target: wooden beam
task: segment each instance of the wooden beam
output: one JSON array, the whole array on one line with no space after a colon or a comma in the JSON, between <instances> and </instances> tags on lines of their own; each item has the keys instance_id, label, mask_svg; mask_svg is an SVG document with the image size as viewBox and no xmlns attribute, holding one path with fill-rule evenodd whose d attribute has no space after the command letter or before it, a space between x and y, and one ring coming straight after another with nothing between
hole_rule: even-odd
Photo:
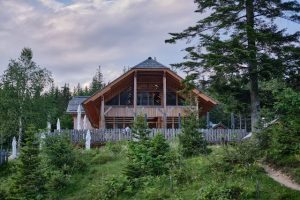
<instances>
[{"instance_id":1,"label":"wooden beam","mask_svg":"<svg viewBox=\"0 0 300 200\"><path fill-rule=\"evenodd\" d=\"M134 113L136 114L137 100L137 72L135 72L134 75Z\"/></svg>"},{"instance_id":2,"label":"wooden beam","mask_svg":"<svg viewBox=\"0 0 300 200\"><path fill-rule=\"evenodd\" d=\"M166 87L167 87L166 77L166 73L164 70L163 81L163 98L164 112L164 116L163 114L164 120L163 118L164 124L164 128L167 128L167 118L166 114L167 110L166 93L167 91Z\"/></svg>"},{"instance_id":3,"label":"wooden beam","mask_svg":"<svg viewBox=\"0 0 300 200\"><path fill-rule=\"evenodd\" d=\"M164 71L163 82L163 104L165 111L166 109L167 104L166 99L166 94L167 90L166 89L167 85L166 80L166 74Z\"/></svg>"},{"instance_id":4,"label":"wooden beam","mask_svg":"<svg viewBox=\"0 0 300 200\"><path fill-rule=\"evenodd\" d=\"M104 98L104 96L102 96L101 107L101 121L100 128L105 129L105 114L104 109L105 105L104 101L105 103Z\"/></svg>"}]
</instances>

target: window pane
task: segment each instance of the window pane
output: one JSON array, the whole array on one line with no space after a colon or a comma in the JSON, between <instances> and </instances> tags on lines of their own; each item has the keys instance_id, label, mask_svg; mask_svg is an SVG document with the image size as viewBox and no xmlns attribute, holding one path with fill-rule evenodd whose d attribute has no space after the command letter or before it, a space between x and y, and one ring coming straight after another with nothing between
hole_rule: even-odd
<instances>
[{"instance_id":1,"label":"window pane","mask_svg":"<svg viewBox=\"0 0 300 200\"><path fill-rule=\"evenodd\" d=\"M176 105L176 93L174 92L167 92L167 105Z\"/></svg>"},{"instance_id":2,"label":"window pane","mask_svg":"<svg viewBox=\"0 0 300 200\"><path fill-rule=\"evenodd\" d=\"M160 94L159 92L155 92L154 95L153 99L154 98L153 100L154 102L154 105L161 105L161 101Z\"/></svg>"},{"instance_id":3,"label":"window pane","mask_svg":"<svg viewBox=\"0 0 300 200\"><path fill-rule=\"evenodd\" d=\"M119 95L116 96L112 98L112 99L107 102L106 101L106 105L119 105Z\"/></svg>"},{"instance_id":4,"label":"window pane","mask_svg":"<svg viewBox=\"0 0 300 200\"><path fill-rule=\"evenodd\" d=\"M185 103L185 99L181 98L183 97L178 96L178 105L184 105Z\"/></svg>"}]
</instances>

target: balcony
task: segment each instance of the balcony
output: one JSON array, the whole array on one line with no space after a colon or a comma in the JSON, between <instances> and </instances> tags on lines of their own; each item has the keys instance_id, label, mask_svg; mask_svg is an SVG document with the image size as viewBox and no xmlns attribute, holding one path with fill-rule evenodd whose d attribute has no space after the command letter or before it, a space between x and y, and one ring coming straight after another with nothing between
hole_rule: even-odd
<instances>
[{"instance_id":1,"label":"balcony","mask_svg":"<svg viewBox=\"0 0 300 200\"><path fill-rule=\"evenodd\" d=\"M105 110L104 112L106 117L134 117L134 107L132 106L105 106ZM163 106L137 106L137 114L147 114L147 117L163 117L164 111L164 110ZM189 109L196 109L196 106L167 106L166 109L166 115L169 117L178 117L179 112L182 116L184 116L188 108Z\"/></svg>"}]
</instances>

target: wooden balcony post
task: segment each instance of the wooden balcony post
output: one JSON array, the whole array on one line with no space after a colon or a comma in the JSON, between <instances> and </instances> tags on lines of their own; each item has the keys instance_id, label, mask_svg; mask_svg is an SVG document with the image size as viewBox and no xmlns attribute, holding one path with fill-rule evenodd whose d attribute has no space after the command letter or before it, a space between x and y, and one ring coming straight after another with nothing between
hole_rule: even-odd
<instances>
[{"instance_id":1,"label":"wooden balcony post","mask_svg":"<svg viewBox=\"0 0 300 200\"><path fill-rule=\"evenodd\" d=\"M104 104L105 100L104 102L104 96L102 96L101 101L101 110L100 114L101 116L101 121L99 129L100 128L105 129L105 116L104 112L105 102Z\"/></svg>"},{"instance_id":2,"label":"wooden balcony post","mask_svg":"<svg viewBox=\"0 0 300 200\"><path fill-rule=\"evenodd\" d=\"M167 85L166 80L166 73L164 70L163 79L163 100L164 112L163 119L164 123L162 124L164 124L164 128L167 128L167 115L166 111L167 113L167 107L166 96L167 88L166 90Z\"/></svg>"},{"instance_id":3,"label":"wooden balcony post","mask_svg":"<svg viewBox=\"0 0 300 200\"><path fill-rule=\"evenodd\" d=\"M136 112L137 102L137 72L135 72L134 75L134 116L136 116Z\"/></svg>"},{"instance_id":4,"label":"wooden balcony post","mask_svg":"<svg viewBox=\"0 0 300 200\"><path fill-rule=\"evenodd\" d=\"M166 87L167 87L166 84L166 72L164 72L163 79L163 104L165 112L166 112L166 104L167 106L166 101L166 90L167 92Z\"/></svg>"}]
</instances>

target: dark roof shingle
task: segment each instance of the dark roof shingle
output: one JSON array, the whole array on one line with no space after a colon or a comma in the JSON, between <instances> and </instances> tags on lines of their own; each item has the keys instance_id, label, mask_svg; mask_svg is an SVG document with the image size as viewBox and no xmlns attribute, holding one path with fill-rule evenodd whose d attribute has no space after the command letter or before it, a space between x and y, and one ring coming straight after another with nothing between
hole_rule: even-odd
<instances>
[{"instance_id":1,"label":"dark roof shingle","mask_svg":"<svg viewBox=\"0 0 300 200\"><path fill-rule=\"evenodd\" d=\"M82 102L86 100L86 99L90 97L88 96L75 96L69 101L68 106L66 112L69 113L77 113L78 105L81 105L81 112L83 113L85 112L83 107L82 106Z\"/></svg>"},{"instance_id":2,"label":"dark roof shingle","mask_svg":"<svg viewBox=\"0 0 300 200\"><path fill-rule=\"evenodd\" d=\"M160 63L150 57L149 58L142 62L134 66L133 68L169 68Z\"/></svg>"}]
</instances>

